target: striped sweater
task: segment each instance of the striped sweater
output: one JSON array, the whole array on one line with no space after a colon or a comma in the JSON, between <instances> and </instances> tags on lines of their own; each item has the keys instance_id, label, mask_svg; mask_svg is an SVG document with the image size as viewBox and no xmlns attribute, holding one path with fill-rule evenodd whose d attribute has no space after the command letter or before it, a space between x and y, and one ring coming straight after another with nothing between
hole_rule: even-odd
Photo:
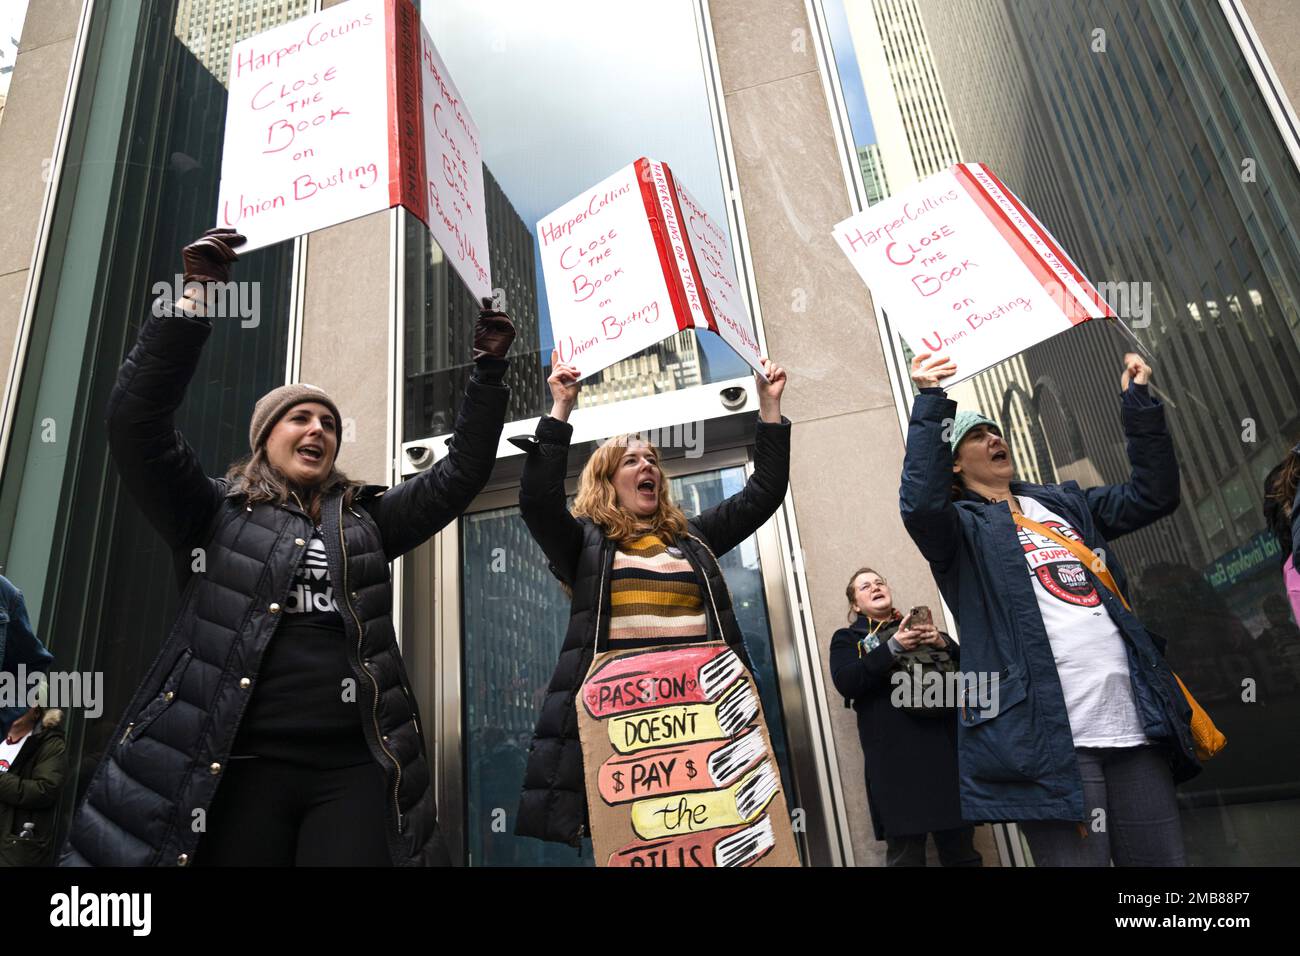
<instances>
[{"instance_id":1,"label":"striped sweater","mask_svg":"<svg viewBox=\"0 0 1300 956\"><path fill-rule=\"evenodd\" d=\"M659 536L648 534L623 543L614 556L611 583L611 614L609 643L610 649L703 641L708 634L701 586L690 562L674 547L671 553Z\"/></svg>"}]
</instances>

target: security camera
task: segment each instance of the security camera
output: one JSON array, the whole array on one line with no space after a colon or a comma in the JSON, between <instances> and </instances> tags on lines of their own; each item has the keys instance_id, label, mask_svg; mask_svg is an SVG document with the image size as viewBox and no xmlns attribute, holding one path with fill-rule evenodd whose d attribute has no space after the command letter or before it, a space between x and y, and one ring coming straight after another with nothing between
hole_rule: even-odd
<instances>
[{"instance_id":1,"label":"security camera","mask_svg":"<svg viewBox=\"0 0 1300 956\"><path fill-rule=\"evenodd\" d=\"M729 410L737 410L743 408L747 402L748 394L746 390L741 386L731 386L722 389L719 394L722 405Z\"/></svg>"},{"instance_id":2,"label":"security camera","mask_svg":"<svg viewBox=\"0 0 1300 956\"><path fill-rule=\"evenodd\" d=\"M425 445L410 445L405 450L408 458L413 465L418 468L422 468L426 466L432 457L432 449Z\"/></svg>"}]
</instances>

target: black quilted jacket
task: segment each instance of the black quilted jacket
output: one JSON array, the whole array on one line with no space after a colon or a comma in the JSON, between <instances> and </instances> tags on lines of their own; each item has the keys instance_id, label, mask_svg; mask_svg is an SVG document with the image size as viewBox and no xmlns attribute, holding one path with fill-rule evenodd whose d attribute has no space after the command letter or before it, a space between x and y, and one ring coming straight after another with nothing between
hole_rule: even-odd
<instances>
[{"instance_id":1,"label":"black quilted jacket","mask_svg":"<svg viewBox=\"0 0 1300 956\"><path fill-rule=\"evenodd\" d=\"M610 617L609 578L616 547L595 524L586 518L576 519L567 511L564 482L572 426L549 417L540 419L535 438L516 442L528 454L521 482L520 510L530 532L546 554L553 574L572 591L571 615L562 650L541 709L529 753L515 833L519 835L578 846L589 830L581 748L577 729L576 696L593 658L598 632L602 644L607 637ZM708 640L724 640L752 670L718 559L758 530L779 508L787 489L791 425L785 418L780 424L757 423L754 473L740 492L689 521L689 533L676 542L701 578L707 599Z\"/></svg>"},{"instance_id":2,"label":"black quilted jacket","mask_svg":"<svg viewBox=\"0 0 1300 956\"><path fill-rule=\"evenodd\" d=\"M181 607L169 636L124 715L80 805L60 861L62 865L188 865L202 836L194 830L195 810L207 810L219 786L242 715L258 684L258 667L275 627L314 523L297 506L248 505L242 497L227 497L228 482L205 475L193 450L174 427L173 414L181 402L211 328L207 321L163 312L148 319L122 367L108 407L110 446L125 487L174 551L182 585ZM341 493L327 499L320 516L330 575L340 599L366 739L373 757L386 773L390 797L387 810L389 847L395 866L449 863L439 834L423 735L394 633L389 561L418 545L456 517L487 482L494 460L510 389L477 378L499 381L504 362L488 358L469 383L447 457L422 474L389 490L367 485L346 508ZM206 569L192 574L193 548L204 548Z\"/></svg>"}]
</instances>

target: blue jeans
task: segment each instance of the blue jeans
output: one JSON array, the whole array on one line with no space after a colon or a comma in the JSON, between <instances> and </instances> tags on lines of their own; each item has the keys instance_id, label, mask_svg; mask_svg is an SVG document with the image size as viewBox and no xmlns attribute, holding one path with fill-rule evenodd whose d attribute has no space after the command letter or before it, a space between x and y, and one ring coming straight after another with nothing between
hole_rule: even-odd
<instances>
[{"instance_id":1,"label":"blue jeans","mask_svg":"<svg viewBox=\"0 0 1300 956\"><path fill-rule=\"evenodd\" d=\"M1028 821L1020 823L1037 866L1107 866L1113 860L1116 866L1186 866L1182 834L1171 769L1161 747L1151 745L1126 748L1076 748L1082 782L1086 819L1082 824L1074 821Z\"/></svg>"}]
</instances>

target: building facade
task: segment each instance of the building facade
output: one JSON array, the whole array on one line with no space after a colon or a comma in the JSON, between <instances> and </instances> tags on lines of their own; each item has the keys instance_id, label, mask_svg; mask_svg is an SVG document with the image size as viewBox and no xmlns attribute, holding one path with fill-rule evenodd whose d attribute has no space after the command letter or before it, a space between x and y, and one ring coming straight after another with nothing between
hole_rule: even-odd
<instances>
[{"instance_id":1,"label":"building facade","mask_svg":"<svg viewBox=\"0 0 1300 956\"><path fill-rule=\"evenodd\" d=\"M729 233L764 350L790 371L783 409L794 424L791 490L779 514L722 562L760 684L805 863L877 866L855 717L833 690L826 661L831 634L844 622L847 577L865 563L885 573L902 605L943 604L897 513L910 353L830 238L833 224L955 161L985 161L1026 201L1092 279L1119 297L1169 406L1184 480L1180 512L1116 544L1135 583L1137 609L1169 639L1171 659L1230 738L1227 752L1179 792L1189 856L1200 864L1300 862L1299 633L1285 603L1276 548L1263 523L1261 479L1299 438L1300 156L1292 104L1300 100L1300 58L1287 42L1298 16L1285 0L1181 0L1020 3L991 0L675 0L647 20L636 5L582 0L568 7L588 28L576 33L527 0L424 3L422 15L483 135L492 268L498 298L517 321L506 437L530 433L549 405L552 328L533 232L540 216L642 154L666 161ZM103 715L72 721L69 750L83 787L136 684L160 647L177 604L170 555L117 484L102 425L105 400L159 282L173 281L181 247L214 219L226 101L224 64L233 42L333 3L323 0L73 0L30 4L0 125L0 176L9 213L0 240L0 355L6 359L0 435L0 566L21 588L59 669L104 673ZM341 464L353 477L388 485L416 474L441 456L467 372L475 302L416 219L392 209L244 256L236 276L256 291L246 321L217 324L177 424L214 474L242 453L255 398L284 381L312 381L331 392L345 415ZM491 484L460 520L395 564L398 630L429 740L440 814L454 856L471 865L590 863L590 856L511 835L525 751L564 631L569 605L517 514L520 453L503 439ZM695 513L738 491L752 466L756 392L744 365L713 337L682 333L590 380L575 414L570 483L597 442L624 431L655 430L679 502ZM1100 323L1051 340L972 380L957 396L1003 422L1022 478L1095 484L1127 477L1116 395L1124 339ZM1014 826L982 827L977 840L988 863L1031 863Z\"/></svg>"}]
</instances>

